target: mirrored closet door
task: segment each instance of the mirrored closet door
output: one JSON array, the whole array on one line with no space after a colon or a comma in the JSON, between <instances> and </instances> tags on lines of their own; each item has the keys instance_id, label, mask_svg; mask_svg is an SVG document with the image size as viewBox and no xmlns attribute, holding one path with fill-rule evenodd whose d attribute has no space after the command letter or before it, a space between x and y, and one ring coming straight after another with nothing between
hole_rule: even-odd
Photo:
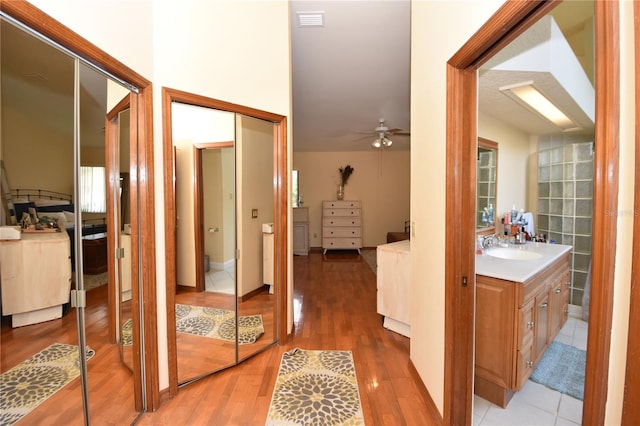
<instances>
[{"instance_id":1,"label":"mirrored closet door","mask_svg":"<svg viewBox=\"0 0 640 426\"><path fill-rule=\"evenodd\" d=\"M170 134L168 151L173 153L173 177L175 196L175 250L168 251L175 260L175 277L168 273L168 293L174 296L174 304L167 309L175 313L175 324L169 322L169 327L175 329L176 383L183 385L235 364L277 342L277 299L279 289L274 278L278 257L274 242L278 231L274 223L276 212L275 179L276 123L233 110L231 104L164 89L165 99L164 106L170 109L170 122L165 123L165 137Z\"/></svg>"},{"instance_id":2,"label":"mirrored closet door","mask_svg":"<svg viewBox=\"0 0 640 426\"><path fill-rule=\"evenodd\" d=\"M2 262L2 324L3 344L0 350L2 374L34 375L34 384L56 392L33 392L45 396L20 415L33 423L68 423L70 415L84 417L85 424L89 422L91 413L99 415L109 410L108 404L118 405L123 421L131 421L137 416L131 368L141 365L124 351L123 326L133 309L123 296L124 283L129 282L129 301L131 297L131 256L123 256L124 234L131 236L130 208L135 192L120 181L120 175L126 177L137 168L129 151L137 146L137 123L128 116L129 106L137 101L136 90L88 63L3 13L0 22L2 45L1 57L2 143L0 152L3 168L2 217L3 235L0 247ZM22 366L30 360L59 361L60 357L71 360L68 379L61 382L53 370L42 367L36 372ZM107 403L103 397L91 398L92 392L100 390L90 382L104 380L105 375L131 390L111 397ZM135 323L129 332L128 348L140 347ZM123 360L117 368L111 361L114 356ZM119 179L109 183L115 172ZM69 383L80 380L81 387Z\"/></svg>"}]
</instances>

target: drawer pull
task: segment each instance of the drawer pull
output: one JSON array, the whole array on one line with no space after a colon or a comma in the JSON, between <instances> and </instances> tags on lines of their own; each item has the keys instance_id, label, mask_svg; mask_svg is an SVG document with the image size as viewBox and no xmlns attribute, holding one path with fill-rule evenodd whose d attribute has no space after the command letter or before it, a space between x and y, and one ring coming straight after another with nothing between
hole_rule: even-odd
<instances>
[{"instance_id":1,"label":"drawer pull","mask_svg":"<svg viewBox=\"0 0 640 426\"><path fill-rule=\"evenodd\" d=\"M561 293L561 289L559 288L558 288L553 291L557 294L560 294Z\"/></svg>"},{"instance_id":2,"label":"drawer pull","mask_svg":"<svg viewBox=\"0 0 640 426\"><path fill-rule=\"evenodd\" d=\"M539 307L542 308L547 308L548 306L548 302L544 302L540 304Z\"/></svg>"}]
</instances>

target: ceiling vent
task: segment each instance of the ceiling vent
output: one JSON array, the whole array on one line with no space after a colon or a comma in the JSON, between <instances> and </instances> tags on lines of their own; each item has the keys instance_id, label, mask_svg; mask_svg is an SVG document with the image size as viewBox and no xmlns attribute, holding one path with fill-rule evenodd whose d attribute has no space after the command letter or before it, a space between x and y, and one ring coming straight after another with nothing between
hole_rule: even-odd
<instances>
[{"instance_id":1,"label":"ceiling vent","mask_svg":"<svg viewBox=\"0 0 640 426\"><path fill-rule=\"evenodd\" d=\"M324 11L309 11L307 12L296 12L299 27L324 27Z\"/></svg>"}]
</instances>

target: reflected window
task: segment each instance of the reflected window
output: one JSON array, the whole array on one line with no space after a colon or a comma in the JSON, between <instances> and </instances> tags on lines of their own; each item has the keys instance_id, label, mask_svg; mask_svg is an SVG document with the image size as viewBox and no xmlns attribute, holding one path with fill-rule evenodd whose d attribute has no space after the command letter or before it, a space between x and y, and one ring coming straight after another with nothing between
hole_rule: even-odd
<instances>
[{"instance_id":1,"label":"reflected window","mask_svg":"<svg viewBox=\"0 0 640 426\"><path fill-rule=\"evenodd\" d=\"M80 199L81 211L87 213L106 213L106 188L105 167L98 167L80 166Z\"/></svg>"}]
</instances>

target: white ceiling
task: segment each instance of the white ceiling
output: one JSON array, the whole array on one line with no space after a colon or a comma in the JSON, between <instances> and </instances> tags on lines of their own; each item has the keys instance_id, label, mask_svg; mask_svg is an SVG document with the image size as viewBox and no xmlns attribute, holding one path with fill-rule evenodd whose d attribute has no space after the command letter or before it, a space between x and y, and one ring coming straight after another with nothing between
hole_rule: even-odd
<instances>
[{"instance_id":1,"label":"white ceiling","mask_svg":"<svg viewBox=\"0 0 640 426\"><path fill-rule=\"evenodd\" d=\"M295 151L347 151L370 150L379 118L384 118L388 127L410 131L410 0L355 0L292 0L291 5L292 66L293 76L293 146ZM21 88L25 84L39 86L41 95L45 90L61 110L62 95L55 75L56 69L69 70L69 60L61 61L50 58L65 56L48 47L44 53L33 55L37 48L9 25L2 24L2 78L13 78L22 82L3 85L2 98L14 97L16 103L26 99ZM505 71L482 72L479 91L481 112L497 117L530 134L542 134L556 130L544 120L516 105L514 101L497 92L496 88L504 84ZM573 50L582 60L594 46L584 42L585 28L593 14L593 3L589 1L565 1L552 12ZM84 104L90 103L100 112L92 123L85 123L80 127L92 135L83 140L102 139L104 99L97 99L107 93L103 78L98 91L91 89L88 76L82 76ZM323 11L324 26L302 28L298 26L297 11ZM549 75L534 75L523 70L518 74L511 74L509 78L518 80L542 78L551 92L561 93L562 89L553 88ZM410 136L393 134L391 150L410 150ZM52 117L51 126L58 126L67 119L53 117L51 112L31 111L41 117ZM11 86L18 90L13 96ZM82 114L86 119L94 114ZM592 77L593 71L587 69L587 73Z\"/></svg>"},{"instance_id":2,"label":"white ceiling","mask_svg":"<svg viewBox=\"0 0 640 426\"><path fill-rule=\"evenodd\" d=\"M292 63L293 71L293 151L347 151L370 150L379 118L384 118L388 127L410 131L410 0L383 1L332 1L294 0L291 4ZM573 116L579 117L586 132L593 131L592 125L551 73L516 71L483 71L479 80L479 110L531 135L559 132L557 128L499 92L498 88L512 82L532 80L548 93L561 95L557 101ZM585 28L593 14L593 3L589 1L566 1L551 12L574 52L581 57L594 46L585 43ZM302 11L324 11L324 27L300 28L296 14ZM394 135L391 150L410 150L410 137Z\"/></svg>"}]
</instances>

